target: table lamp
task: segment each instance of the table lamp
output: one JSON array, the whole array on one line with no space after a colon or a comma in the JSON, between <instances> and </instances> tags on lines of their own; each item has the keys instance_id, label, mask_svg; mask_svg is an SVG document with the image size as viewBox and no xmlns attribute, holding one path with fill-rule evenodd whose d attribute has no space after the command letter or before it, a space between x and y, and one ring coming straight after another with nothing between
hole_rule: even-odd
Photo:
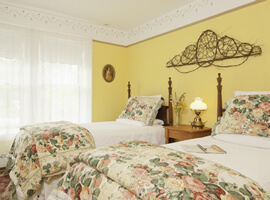
<instances>
[{"instance_id":1,"label":"table lamp","mask_svg":"<svg viewBox=\"0 0 270 200\"><path fill-rule=\"evenodd\" d=\"M190 109L194 111L196 115L193 121L192 123L191 121L191 126L194 128L198 128L202 129L204 126L204 122L202 122L200 115L202 111L206 110L207 109L207 105L202 101L203 99L199 97L196 97L194 103L193 101L190 105Z\"/></svg>"}]
</instances>

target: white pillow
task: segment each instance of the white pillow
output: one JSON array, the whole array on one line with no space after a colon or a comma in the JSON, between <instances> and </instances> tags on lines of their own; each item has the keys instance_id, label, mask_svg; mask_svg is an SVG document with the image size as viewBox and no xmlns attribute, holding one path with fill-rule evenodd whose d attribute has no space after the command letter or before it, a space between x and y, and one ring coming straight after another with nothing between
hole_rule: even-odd
<instances>
[{"instance_id":1,"label":"white pillow","mask_svg":"<svg viewBox=\"0 0 270 200\"><path fill-rule=\"evenodd\" d=\"M160 125L160 126L164 125L164 121L159 119L155 119L153 125Z\"/></svg>"},{"instance_id":2,"label":"white pillow","mask_svg":"<svg viewBox=\"0 0 270 200\"><path fill-rule=\"evenodd\" d=\"M116 121L122 123L132 125L142 126L146 126L145 123L144 123L140 121L135 120L123 119L118 118L117 120L116 118ZM155 119L153 123L153 125L158 125L162 126L164 123L163 121L159 119Z\"/></svg>"},{"instance_id":3,"label":"white pillow","mask_svg":"<svg viewBox=\"0 0 270 200\"><path fill-rule=\"evenodd\" d=\"M250 95L265 94L270 94L270 91L234 91L234 95L236 96L241 95Z\"/></svg>"},{"instance_id":4,"label":"white pillow","mask_svg":"<svg viewBox=\"0 0 270 200\"><path fill-rule=\"evenodd\" d=\"M133 125L142 126L146 126L145 123L140 121L127 119L122 119L118 118L117 120L116 118L116 122L119 122L125 124Z\"/></svg>"}]
</instances>

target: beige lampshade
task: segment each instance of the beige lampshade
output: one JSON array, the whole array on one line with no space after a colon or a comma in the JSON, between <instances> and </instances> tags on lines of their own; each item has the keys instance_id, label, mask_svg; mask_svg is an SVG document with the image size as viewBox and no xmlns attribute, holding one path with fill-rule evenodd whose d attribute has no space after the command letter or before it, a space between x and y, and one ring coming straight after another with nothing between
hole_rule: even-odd
<instances>
[{"instance_id":1,"label":"beige lampshade","mask_svg":"<svg viewBox=\"0 0 270 200\"><path fill-rule=\"evenodd\" d=\"M196 97L194 103L193 101L190 105L190 109L195 110L205 110L207 109L207 105L202 101L203 99L199 97Z\"/></svg>"}]
</instances>

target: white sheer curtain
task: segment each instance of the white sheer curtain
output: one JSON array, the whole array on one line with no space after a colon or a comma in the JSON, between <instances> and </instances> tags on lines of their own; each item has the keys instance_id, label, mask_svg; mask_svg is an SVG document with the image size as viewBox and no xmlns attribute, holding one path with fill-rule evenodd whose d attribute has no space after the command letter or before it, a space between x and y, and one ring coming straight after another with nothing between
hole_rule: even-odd
<instances>
[{"instance_id":1,"label":"white sheer curtain","mask_svg":"<svg viewBox=\"0 0 270 200\"><path fill-rule=\"evenodd\" d=\"M65 120L75 123L84 123L91 122L92 89L91 44L91 40L81 39L63 35L12 27L4 25L0 25L0 145L0 153L6 153L8 150L6 143L11 141L18 132L20 126L30 124L41 122Z\"/></svg>"},{"instance_id":2,"label":"white sheer curtain","mask_svg":"<svg viewBox=\"0 0 270 200\"><path fill-rule=\"evenodd\" d=\"M92 43L74 38L53 35L46 33L38 33L38 40L39 44L37 45L38 59L34 61L36 66L35 71L36 77L32 79L35 81L34 87L35 101L36 106L35 115L35 122L65 120L77 123L85 123L91 121L91 63L89 57L91 57L91 53L89 47Z\"/></svg>"}]
</instances>

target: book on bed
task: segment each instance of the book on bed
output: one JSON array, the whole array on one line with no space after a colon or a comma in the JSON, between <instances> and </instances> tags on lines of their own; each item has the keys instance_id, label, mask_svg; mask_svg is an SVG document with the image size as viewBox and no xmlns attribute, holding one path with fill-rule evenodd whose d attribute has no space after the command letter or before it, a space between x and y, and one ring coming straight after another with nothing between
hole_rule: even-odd
<instances>
[{"instance_id":1,"label":"book on bed","mask_svg":"<svg viewBox=\"0 0 270 200\"><path fill-rule=\"evenodd\" d=\"M184 150L188 152L199 153L209 153L214 154L212 153L217 154L224 154L227 152L218 146L216 145L202 145L198 144L196 145L181 145Z\"/></svg>"}]
</instances>

